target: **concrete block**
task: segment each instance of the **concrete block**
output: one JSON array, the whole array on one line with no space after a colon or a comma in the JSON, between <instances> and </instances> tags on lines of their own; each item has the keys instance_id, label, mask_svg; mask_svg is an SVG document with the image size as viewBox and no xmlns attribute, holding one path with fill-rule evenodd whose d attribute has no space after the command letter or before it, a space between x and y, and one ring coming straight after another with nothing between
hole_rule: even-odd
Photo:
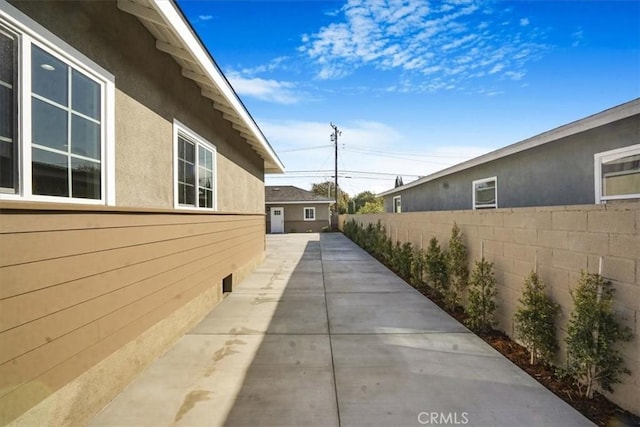
<instances>
[{"instance_id":1,"label":"concrete block","mask_svg":"<svg viewBox=\"0 0 640 427\"><path fill-rule=\"evenodd\" d=\"M635 222L636 224L636 212L631 211L605 210L603 211L594 211L588 212L588 231L597 232L623 233L630 234L634 234L636 231Z\"/></svg>"},{"instance_id":2,"label":"concrete block","mask_svg":"<svg viewBox=\"0 0 640 427\"><path fill-rule=\"evenodd\" d=\"M562 249L567 249L568 241L568 231L550 230L538 230L537 240L537 244L542 247Z\"/></svg>"},{"instance_id":3,"label":"concrete block","mask_svg":"<svg viewBox=\"0 0 640 427\"><path fill-rule=\"evenodd\" d=\"M587 212L579 210L572 210L570 211L556 211L551 213L552 217L552 228L555 230L582 231L587 231Z\"/></svg>"},{"instance_id":4,"label":"concrete block","mask_svg":"<svg viewBox=\"0 0 640 427\"><path fill-rule=\"evenodd\" d=\"M575 271L585 270L587 267L587 256L588 255L565 250L555 249L554 248L552 258L552 267L562 268L567 270L577 272Z\"/></svg>"},{"instance_id":5,"label":"concrete block","mask_svg":"<svg viewBox=\"0 0 640 427\"><path fill-rule=\"evenodd\" d=\"M611 233L609 236L609 254L617 256L640 259L640 234L636 234L632 235L628 234Z\"/></svg>"},{"instance_id":6,"label":"concrete block","mask_svg":"<svg viewBox=\"0 0 640 427\"><path fill-rule=\"evenodd\" d=\"M492 210L483 210L480 215L481 217L481 224L486 226L501 227L503 226L503 212Z\"/></svg>"},{"instance_id":7,"label":"concrete block","mask_svg":"<svg viewBox=\"0 0 640 427\"><path fill-rule=\"evenodd\" d=\"M504 243L500 241L490 240L486 240L484 245L485 255L489 254L502 256L503 252Z\"/></svg>"},{"instance_id":8,"label":"concrete block","mask_svg":"<svg viewBox=\"0 0 640 427\"><path fill-rule=\"evenodd\" d=\"M612 257L604 257L603 262L603 270L602 275L608 279L623 282L630 284L634 283L636 276L636 261L628 258Z\"/></svg>"},{"instance_id":9,"label":"concrete block","mask_svg":"<svg viewBox=\"0 0 640 427\"><path fill-rule=\"evenodd\" d=\"M526 208L527 209L515 209L510 213L505 213L503 217L503 222L505 227L520 228L545 229L551 229L552 223L552 212L537 211Z\"/></svg>"},{"instance_id":10,"label":"concrete block","mask_svg":"<svg viewBox=\"0 0 640 427\"><path fill-rule=\"evenodd\" d=\"M493 227L485 226L480 226L478 227L479 233L479 239L494 239L494 229Z\"/></svg>"},{"instance_id":11,"label":"concrete block","mask_svg":"<svg viewBox=\"0 0 640 427\"><path fill-rule=\"evenodd\" d=\"M526 261L534 262L536 257L536 252L537 248L534 246L525 245L514 243L504 243L504 247L503 252L504 256L519 260Z\"/></svg>"},{"instance_id":12,"label":"concrete block","mask_svg":"<svg viewBox=\"0 0 640 427\"><path fill-rule=\"evenodd\" d=\"M495 227L494 230L494 238L499 241L506 242L512 242L514 241L513 232L513 228L499 227Z\"/></svg>"},{"instance_id":13,"label":"concrete block","mask_svg":"<svg viewBox=\"0 0 640 427\"><path fill-rule=\"evenodd\" d=\"M609 235L605 233L574 232L573 232L568 232L568 237L567 241L568 245L568 249L573 251L589 253L601 255L607 255L609 252Z\"/></svg>"},{"instance_id":14,"label":"concrete block","mask_svg":"<svg viewBox=\"0 0 640 427\"><path fill-rule=\"evenodd\" d=\"M529 260L525 261L515 259L513 267L513 273L521 275L523 278L528 276L532 272L534 268L534 260Z\"/></svg>"},{"instance_id":15,"label":"concrete block","mask_svg":"<svg viewBox=\"0 0 640 427\"><path fill-rule=\"evenodd\" d=\"M537 244L537 230L533 228L525 228L521 229L517 228L513 230L514 236L514 242L517 243L527 245L533 245Z\"/></svg>"}]
</instances>

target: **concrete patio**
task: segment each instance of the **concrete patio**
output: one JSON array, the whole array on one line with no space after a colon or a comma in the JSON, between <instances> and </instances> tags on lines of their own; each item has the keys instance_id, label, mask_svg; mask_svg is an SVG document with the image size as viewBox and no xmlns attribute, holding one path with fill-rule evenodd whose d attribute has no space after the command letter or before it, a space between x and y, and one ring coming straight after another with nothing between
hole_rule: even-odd
<instances>
[{"instance_id":1,"label":"concrete patio","mask_svg":"<svg viewBox=\"0 0 640 427\"><path fill-rule=\"evenodd\" d=\"M267 236L267 260L201 322L127 388L91 422L90 426L207 426L232 425L303 426L401 426L457 424L475 426L583 426L591 423L342 235L340 233L271 235Z\"/></svg>"}]
</instances>

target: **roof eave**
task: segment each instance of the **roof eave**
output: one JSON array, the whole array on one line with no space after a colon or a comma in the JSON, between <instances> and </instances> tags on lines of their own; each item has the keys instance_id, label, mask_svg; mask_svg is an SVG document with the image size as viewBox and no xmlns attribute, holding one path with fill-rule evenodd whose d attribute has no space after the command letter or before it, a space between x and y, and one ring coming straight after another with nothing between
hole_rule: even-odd
<instances>
[{"instance_id":1,"label":"roof eave","mask_svg":"<svg viewBox=\"0 0 640 427\"><path fill-rule=\"evenodd\" d=\"M222 117L227 121L264 161L264 173L280 174L286 172L283 164L256 123L247 110L224 75L192 29L182 12L173 0L118 0L118 8L137 17L156 39L156 48L172 56L181 67L183 76L192 80L201 88L201 95L212 100L212 107L222 113Z\"/></svg>"}]
</instances>

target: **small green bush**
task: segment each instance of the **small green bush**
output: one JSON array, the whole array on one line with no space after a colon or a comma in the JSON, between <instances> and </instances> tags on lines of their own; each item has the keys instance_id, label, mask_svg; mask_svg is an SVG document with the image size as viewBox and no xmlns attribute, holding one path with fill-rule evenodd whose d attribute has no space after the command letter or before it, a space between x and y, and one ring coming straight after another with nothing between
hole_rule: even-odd
<instances>
[{"instance_id":1,"label":"small green bush","mask_svg":"<svg viewBox=\"0 0 640 427\"><path fill-rule=\"evenodd\" d=\"M467 251L462 239L462 234L458 225L454 222L451 232L451 236L449 242L446 259L447 263L447 272L449 285L445 297L445 303L447 307L452 310L457 306L462 304L462 296L465 289L467 287L469 274L468 269Z\"/></svg>"},{"instance_id":2,"label":"small green bush","mask_svg":"<svg viewBox=\"0 0 640 427\"><path fill-rule=\"evenodd\" d=\"M468 316L467 321L470 328L475 331L483 333L490 331L495 324L494 315L497 306L495 302L495 297L497 293L496 286L496 282L493 270L493 264L486 261L483 257L480 261L475 263L475 267L472 273L469 288L468 303L466 311Z\"/></svg>"},{"instance_id":3,"label":"small green bush","mask_svg":"<svg viewBox=\"0 0 640 427\"><path fill-rule=\"evenodd\" d=\"M557 350L556 332L555 321L560 308L545 292L545 284L540 281L538 276L534 271L525 280L522 296L519 300L520 305L515 314L515 324L517 336L523 343L530 353L530 365L536 364L539 360L548 363L552 361Z\"/></svg>"},{"instance_id":4,"label":"small green bush","mask_svg":"<svg viewBox=\"0 0 640 427\"><path fill-rule=\"evenodd\" d=\"M414 252L411 264L411 283L413 287L419 290L424 290L425 286L425 282L424 278L426 261L426 255L425 251L421 249L414 250Z\"/></svg>"},{"instance_id":5,"label":"small green bush","mask_svg":"<svg viewBox=\"0 0 640 427\"><path fill-rule=\"evenodd\" d=\"M612 309L614 289L610 281L604 280L602 276L583 272L577 287L571 294L574 304L567 329L567 364L562 373L572 378L577 386L580 394L588 398L592 398L597 385L604 390L613 392L613 385L620 381L621 375L631 373L625 366L623 358L616 346L617 342L631 341L632 333L630 329L619 324Z\"/></svg>"}]
</instances>

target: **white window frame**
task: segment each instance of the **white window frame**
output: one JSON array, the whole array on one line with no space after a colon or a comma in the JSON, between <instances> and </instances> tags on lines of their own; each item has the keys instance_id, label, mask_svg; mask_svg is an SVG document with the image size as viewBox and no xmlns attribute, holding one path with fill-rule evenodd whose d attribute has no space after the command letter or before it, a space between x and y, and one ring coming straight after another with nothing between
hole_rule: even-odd
<instances>
[{"instance_id":1,"label":"white window frame","mask_svg":"<svg viewBox=\"0 0 640 427\"><path fill-rule=\"evenodd\" d=\"M303 210L303 220L306 221L315 221L316 219L316 208L314 207L304 207ZM312 218L307 218L307 210L311 211L313 214L312 213Z\"/></svg>"},{"instance_id":2,"label":"white window frame","mask_svg":"<svg viewBox=\"0 0 640 427\"><path fill-rule=\"evenodd\" d=\"M392 212L395 213L402 213L401 195L397 195L399 196L394 196L392 202L393 203L392 208ZM397 203L396 204L396 199L399 202Z\"/></svg>"},{"instance_id":3,"label":"white window frame","mask_svg":"<svg viewBox=\"0 0 640 427\"><path fill-rule=\"evenodd\" d=\"M173 155L174 159L173 176L174 200L174 208L181 209L204 211L217 211L217 186L218 182L217 169L217 151L216 146L179 121L174 118L173 127L173 147L174 151ZM192 142L196 142L195 153L195 180L196 186L195 190L196 206L179 204L178 189L179 185L178 180L178 137L181 133ZM198 190L199 186L199 152L198 147L201 146L213 153L213 184L212 188L213 192L213 203L211 208L197 206L199 194Z\"/></svg>"},{"instance_id":4,"label":"white window frame","mask_svg":"<svg viewBox=\"0 0 640 427\"><path fill-rule=\"evenodd\" d=\"M486 178L472 181L472 204L473 210L480 209L498 209L498 180L496 175L492 177ZM490 181L495 181L495 185L494 189L495 193L495 204L476 206L476 186L483 183L488 182L492 182Z\"/></svg>"},{"instance_id":5,"label":"white window frame","mask_svg":"<svg viewBox=\"0 0 640 427\"><path fill-rule=\"evenodd\" d=\"M602 187L603 183L602 176L602 165L603 163L634 155L640 154L640 144L636 144L629 146L620 148L599 153L594 154L594 174L595 196L595 203L600 204L605 203L610 200L640 199L640 193L622 195L604 196L602 193Z\"/></svg>"},{"instance_id":6,"label":"white window frame","mask_svg":"<svg viewBox=\"0 0 640 427\"><path fill-rule=\"evenodd\" d=\"M16 193L0 193L0 200L14 200L99 205L116 205L115 178L115 79L113 75L23 13L3 0L0 4L0 23L18 36L18 80L16 84L18 104L18 134L15 141L18 145L17 173L18 181ZM33 194L32 180L31 77L31 49L34 44L72 68L88 76L99 84L101 89L101 199L75 198L71 196L50 196Z\"/></svg>"}]
</instances>

